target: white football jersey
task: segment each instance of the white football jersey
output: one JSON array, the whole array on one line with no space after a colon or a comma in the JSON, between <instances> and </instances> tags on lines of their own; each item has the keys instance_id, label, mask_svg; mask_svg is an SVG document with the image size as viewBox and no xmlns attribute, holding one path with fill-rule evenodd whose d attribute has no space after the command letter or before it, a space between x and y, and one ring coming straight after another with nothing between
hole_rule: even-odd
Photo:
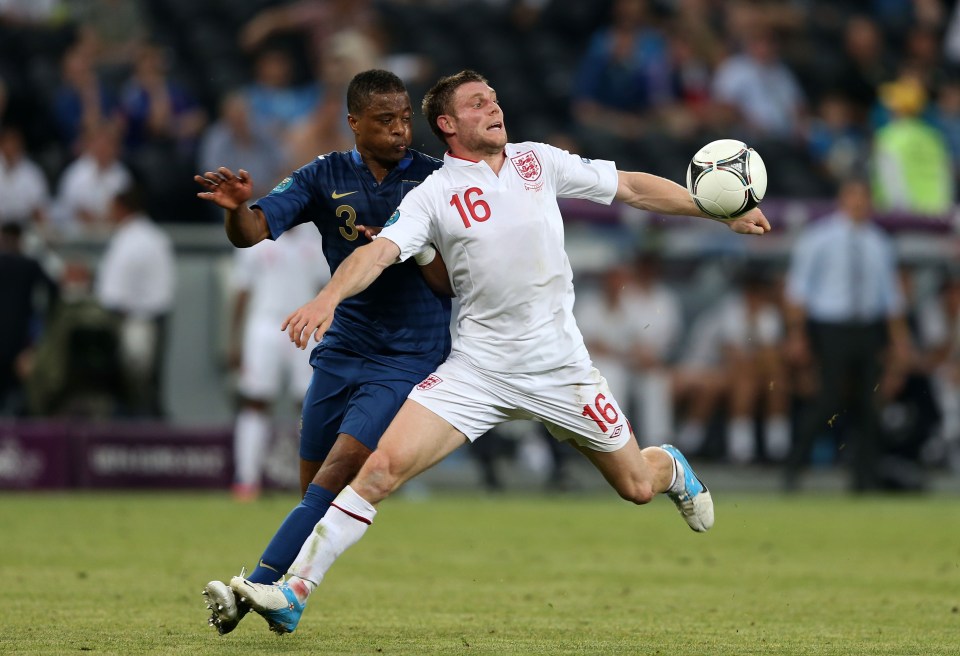
<instances>
[{"instance_id":1,"label":"white football jersey","mask_svg":"<svg viewBox=\"0 0 960 656\"><path fill-rule=\"evenodd\" d=\"M527 142L505 145L506 160L497 176L485 162L470 161L446 154L443 166L407 195L381 235L398 244L404 261L432 242L443 258L460 305L454 350L482 369L503 372L543 372L589 358L573 314L574 294L571 267L564 248L564 228L557 197L578 198L611 204L619 182L614 162L585 159L545 144Z\"/></svg>"},{"instance_id":2,"label":"white football jersey","mask_svg":"<svg viewBox=\"0 0 960 656\"><path fill-rule=\"evenodd\" d=\"M276 325L278 333L280 322L294 310L313 298L330 277L329 268L322 251L322 239L312 224L302 224L288 230L276 240L264 240L251 247L236 250L234 256L233 285L236 290L246 290L250 292L248 311L250 316L263 317Z\"/></svg>"}]
</instances>

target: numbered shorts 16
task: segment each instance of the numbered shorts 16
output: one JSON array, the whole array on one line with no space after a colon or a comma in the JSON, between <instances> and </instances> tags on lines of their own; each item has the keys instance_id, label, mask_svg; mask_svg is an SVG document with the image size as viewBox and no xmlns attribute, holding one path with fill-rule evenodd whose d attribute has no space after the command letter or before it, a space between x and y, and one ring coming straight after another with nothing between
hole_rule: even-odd
<instances>
[{"instance_id":1,"label":"numbered shorts 16","mask_svg":"<svg viewBox=\"0 0 960 656\"><path fill-rule=\"evenodd\" d=\"M507 374L482 370L455 353L432 374L414 388L408 397L443 418L473 441L494 427L509 420L524 419L541 421L555 439L562 441L571 440L591 450L608 452L619 450L631 437L629 423L603 377L588 361L550 371L531 374Z\"/></svg>"}]
</instances>

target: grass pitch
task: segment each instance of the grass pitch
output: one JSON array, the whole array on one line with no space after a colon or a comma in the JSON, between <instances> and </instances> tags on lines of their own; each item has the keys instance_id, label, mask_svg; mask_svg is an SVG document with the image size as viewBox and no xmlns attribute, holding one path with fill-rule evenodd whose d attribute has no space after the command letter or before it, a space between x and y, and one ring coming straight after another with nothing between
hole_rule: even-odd
<instances>
[{"instance_id":1,"label":"grass pitch","mask_svg":"<svg viewBox=\"0 0 960 656\"><path fill-rule=\"evenodd\" d=\"M284 493L244 507L219 494L73 494L0 496L0 653L227 654L251 653L409 655L442 654L500 655L623 654L703 655L796 654L957 655L960 651L960 505L954 496L892 497L717 495L717 526L704 536L692 533L665 498L638 509L609 495L545 497L440 496L421 501L396 499L386 502L368 535L339 561L312 600L296 633L281 638L269 633L263 620L251 614L234 633L220 638L208 627L200 590L209 578L228 578L244 564L250 567L295 498Z\"/></svg>"}]
</instances>

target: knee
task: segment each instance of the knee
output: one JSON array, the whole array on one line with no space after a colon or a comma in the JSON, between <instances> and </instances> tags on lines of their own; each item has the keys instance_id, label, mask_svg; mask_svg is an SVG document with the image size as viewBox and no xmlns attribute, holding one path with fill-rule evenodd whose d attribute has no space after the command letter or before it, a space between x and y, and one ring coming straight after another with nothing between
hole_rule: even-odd
<instances>
[{"instance_id":1,"label":"knee","mask_svg":"<svg viewBox=\"0 0 960 656\"><path fill-rule=\"evenodd\" d=\"M618 487L617 491L622 498L635 504L642 505L646 504L652 501L655 495L651 482L647 481L632 481L627 485Z\"/></svg>"},{"instance_id":2,"label":"knee","mask_svg":"<svg viewBox=\"0 0 960 656\"><path fill-rule=\"evenodd\" d=\"M372 503L376 503L390 495L399 485L401 481L392 464L390 456L380 450L376 450L369 456L353 486L359 494Z\"/></svg>"}]
</instances>

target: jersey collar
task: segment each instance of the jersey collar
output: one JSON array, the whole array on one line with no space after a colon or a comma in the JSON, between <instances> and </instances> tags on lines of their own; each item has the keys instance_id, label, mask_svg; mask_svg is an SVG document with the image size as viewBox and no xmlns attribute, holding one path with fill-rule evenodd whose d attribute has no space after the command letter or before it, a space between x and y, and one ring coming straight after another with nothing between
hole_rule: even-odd
<instances>
[{"instance_id":1,"label":"jersey collar","mask_svg":"<svg viewBox=\"0 0 960 656\"><path fill-rule=\"evenodd\" d=\"M474 160L458 156L454 154L449 150L444 153L444 163L447 165L463 167L476 165L482 163L486 163L481 160ZM503 153L508 156L506 146Z\"/></svg>"},{"instance_id":2,"label":"jersey collar","mask_svg":"<svg viewBox=\"0 0 960 656\"><path fill-rule=\"evenodd\" d=\"M413 152L409 147L403 159L398 162L396 169L402 171L406 170L409 167L413 160ZM357 148L355 146L351 153L351 156L355 164L362 167L366 166Z\"/></svg>"}]
</instances>

